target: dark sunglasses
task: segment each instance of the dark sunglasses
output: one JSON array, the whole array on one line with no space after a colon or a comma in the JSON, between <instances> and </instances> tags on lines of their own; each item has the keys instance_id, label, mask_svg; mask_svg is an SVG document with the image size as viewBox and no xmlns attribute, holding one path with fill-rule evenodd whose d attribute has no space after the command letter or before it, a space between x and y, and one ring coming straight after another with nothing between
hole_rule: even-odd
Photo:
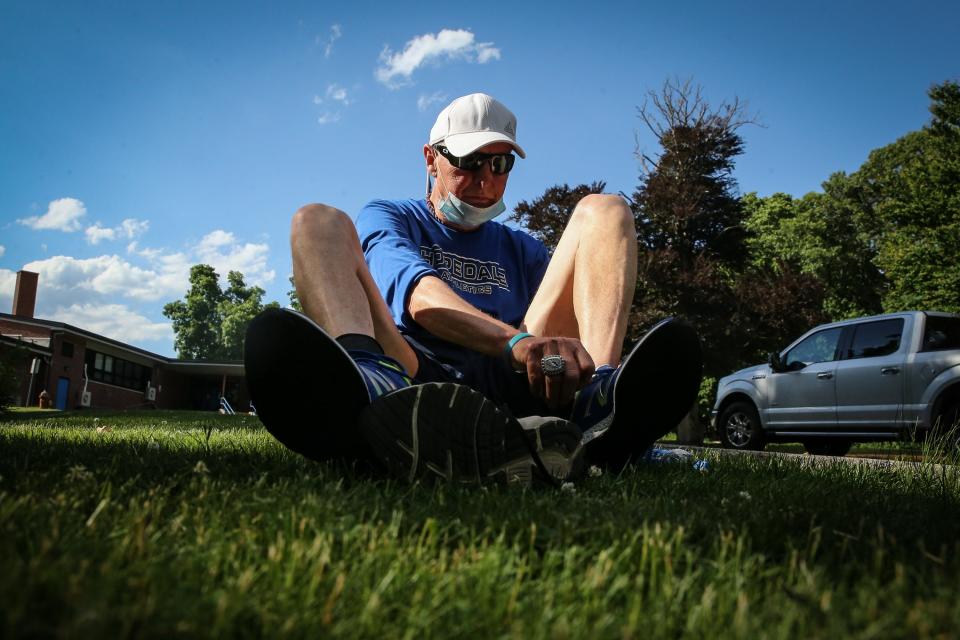
<instances>
[{"instance_id":1,"label":"dark sunglasses","mask_svg":"<svg viewBox=\"0 0 960 640\"><path fill-rule=\"evenodd\" d=\"M434 149L454 166L460 169L475 172L481 170L484 164L488 163L493 174L505 174L511 171L516 158L512 153L489 154L477 152L461 157L453 155L444 145L434 145Z\"/></svg>"}]
</instances>

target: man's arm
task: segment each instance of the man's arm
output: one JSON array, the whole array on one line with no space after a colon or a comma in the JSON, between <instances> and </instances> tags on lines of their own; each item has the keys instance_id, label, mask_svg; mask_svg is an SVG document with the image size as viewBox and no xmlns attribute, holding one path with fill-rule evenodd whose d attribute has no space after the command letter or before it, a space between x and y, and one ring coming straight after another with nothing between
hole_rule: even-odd
<instances>
[{"instance_id":1,"label":"man's arm","mask_svg":"<svg viewBox=\"0 0 960 640\"><path fill-rule=\"evenodd\" d=\"M517 329L486 314L467 302L437 276L425 276L418 281L410 295L407 310L416 322L430 333L447 341L487 355L502 357L508 341L519 333ZM576 391L590 380L594 370L594 363L578 339L560 337L532 337L518 341L511 352L514 368L520 371L526 370L532 393L545 399L551 408L560 408L572 400ZM561 355L566 360L567 368L565 375L547 378L543 375L540 361L543 355Z\"/></svg>"},{"instance_id":2,"label":"man's arm","mask_svg":"<svg viewBox=\"0 0 960 640\"><path fill-rule=\"evenodd\" d=\"M447 341L484 354L495 356L503 354L503 350L510 338L519 333L517 329L488 315L467 302L456 293L440 278L428 275L421 278L414 287L408 301L407 310L416 322L430 333Z\"/></svg>"}]
</instances>

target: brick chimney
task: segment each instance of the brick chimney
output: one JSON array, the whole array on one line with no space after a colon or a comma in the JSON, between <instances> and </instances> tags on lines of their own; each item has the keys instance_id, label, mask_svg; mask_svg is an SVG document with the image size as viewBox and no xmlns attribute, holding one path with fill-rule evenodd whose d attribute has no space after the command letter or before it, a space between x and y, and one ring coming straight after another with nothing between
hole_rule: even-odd
<instances>
[{"instance_id":1,"label":"brick chimney","mask_svg":"<svg viewBox=\"0 0 960 640\"><path fill-rule=\"evenodd\" d=\"M29 318L33 318L34 314L39 273L20 270L17 274L12 311L13 315Z\"/></svg>"}]
</instances>

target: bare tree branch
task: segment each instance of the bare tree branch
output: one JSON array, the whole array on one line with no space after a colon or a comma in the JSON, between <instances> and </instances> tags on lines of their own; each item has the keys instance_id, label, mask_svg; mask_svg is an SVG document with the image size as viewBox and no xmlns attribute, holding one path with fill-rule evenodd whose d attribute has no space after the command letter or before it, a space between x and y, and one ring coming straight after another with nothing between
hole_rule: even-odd
<instances>
[{"instance_id":1,"label":"bare tree branch","mask_svg":"<svg viewBox=\"0 0 960 640\"><path fill-rule=\"evenodd\" d=\"M722 135L727 132L734 132L746 125L763 126L756 115L747 113L747 103L736 97L730 102L723 101L714 111L703 96L702 85L694 84L692 77L682 80L678 78L666 79L659 90L649 90L642 105L637 108L638 116L660 145L664 147L664 138L675 130L697 129L708 133L708 138ZM637 132L635 138L635 155L640 160L643 173L648 174L658 165L659 157L655 160L652 156L642 151Z\"/></svg>"}]
</instances>

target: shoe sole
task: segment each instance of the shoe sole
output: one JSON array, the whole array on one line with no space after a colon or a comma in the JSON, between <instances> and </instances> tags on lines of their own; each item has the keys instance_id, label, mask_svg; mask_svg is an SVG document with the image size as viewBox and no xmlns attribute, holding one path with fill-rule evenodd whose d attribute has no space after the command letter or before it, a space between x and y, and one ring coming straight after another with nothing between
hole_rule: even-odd
<instances>
[{"instance_id":1,"label":"shoe sole","mask_svg":"<svg viewBox=\"0 0 960 640\"><path fill-rule=\"evenodd\" d=\"M668 317L650 329L641 339L621 365L623 369L614 385L612 420L604 427L588 429L584 436L588 459L592 462L621 467L641 455L658 439L677 426L692 407L698 395L702 374L702 350L696 331L686 322Z\"/></svg>"},{"instance_id":2,"label":"shoe sole","mask_svg":"<svg viewBox=\"0 0 960 640\"><path fill-rule=\"evenodd\" d=\"M293 451L315 460L341 459L356 460L371 457L371 452L357 432L356 421L361 411L369 402L369 396L358 368L344 349L315 323L303 314L287 309L268 309L254 318L249 325L244 346L244 366L249 393L259 419L275 438Z\"/></svg>"},{"instance_id":3,"label":"shoe sole","mask_svg":"<svg viewBox=\"0 0 960 640\"><path fill-rule=\"evenodd\" d=\"M584 449L580 446L581 434L577 426L560 418L513 419L480 393L468 387L451 383L427 383L391 392L375 400L361 413L359 425L374 453L391 474L413 482L419 480L438 480L467 485L508 484L530 485L549 484L580 477L584 467ZM551 477L546 478L530 454L533 447Z\"/></svg>"}]
</instances>

